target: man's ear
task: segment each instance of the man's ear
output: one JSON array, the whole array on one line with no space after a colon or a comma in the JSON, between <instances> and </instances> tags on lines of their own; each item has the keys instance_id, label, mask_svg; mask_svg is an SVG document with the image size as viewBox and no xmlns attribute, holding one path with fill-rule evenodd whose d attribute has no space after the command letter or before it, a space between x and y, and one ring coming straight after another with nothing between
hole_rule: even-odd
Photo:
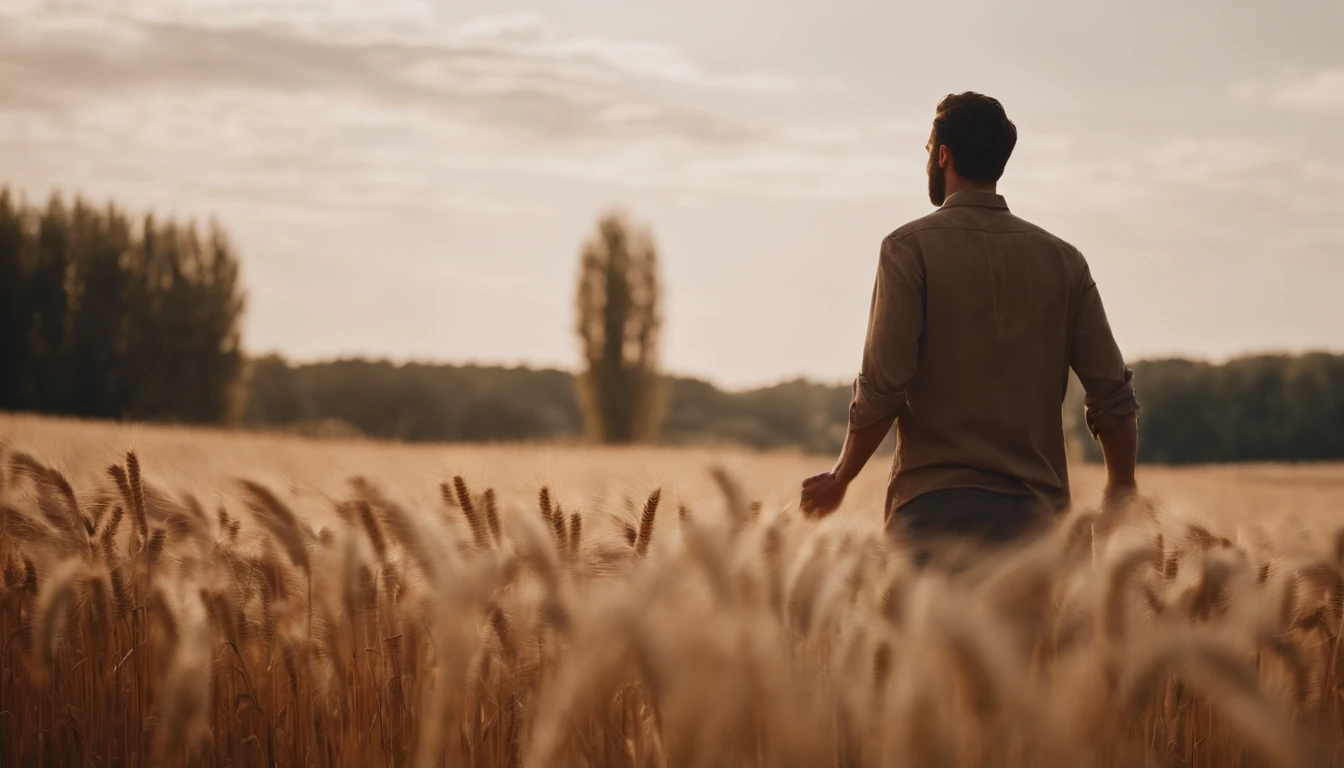
<instances>
[{"instance_id":1,"label":"man's ear","mask_svg":"<svg viewBox=\"0 0 1344 768\"><path fill-rule=\"evenodd\" d=\"M938 164L940 168L947 169L951 163L951 153L946 145L940 145L938 149Z\"/></svg>"}]
</instances>

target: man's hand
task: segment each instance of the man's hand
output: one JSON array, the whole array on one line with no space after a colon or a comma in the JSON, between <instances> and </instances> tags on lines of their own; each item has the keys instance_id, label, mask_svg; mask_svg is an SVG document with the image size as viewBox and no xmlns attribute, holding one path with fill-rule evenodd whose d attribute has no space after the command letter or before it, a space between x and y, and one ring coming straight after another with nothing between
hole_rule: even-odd
<instances>
[{"instance_id":1,"label":"man's hand","mask_svg":"<svg viewBox=\"0 0 1344 768\"><path fill-rule=\"evenodd\" d=\"M840 507L848 487L848 482L839 477L834 469L810 477L803 482L800 510L804 516L820 518L830 514Z\"/></svg>"},{"instance_id":2,"label":"man's hand","mask_svg":"<svg viewBox=\"0 0 1344 768\"><path fill-rule=\"evenodd\" d=\"M852 425L848 430L839 460L833 469L809 478L803 482L800 510L805 517L823 517L835 511L840 505L851 481L855 479L890 430L897 417L893 414L863 428L855 429Z\"/></svg>"}]
</instances>

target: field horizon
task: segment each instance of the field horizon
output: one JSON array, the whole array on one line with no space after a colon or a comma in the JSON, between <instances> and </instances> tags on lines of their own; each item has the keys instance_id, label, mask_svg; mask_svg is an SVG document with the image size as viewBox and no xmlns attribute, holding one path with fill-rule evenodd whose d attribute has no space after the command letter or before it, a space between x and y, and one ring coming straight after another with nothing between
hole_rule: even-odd
<instances>
[{"instance_id":1,"label":"field horizon","mask_svg":"<svg viewBox=\"0 0 1344 768\"><path fill-rule=\"evenodd\" d=\"M97 420L0 411L0 446L45 455L47 462L69 463L78 476L77 465L92 460L98 465L114 462L130 450L171 475L175 463L211 447L244 448L249 457L215 456L210 461L227 482L230 469L268 472L278 477L288 473L310 474L304 461L323 458L333 482L345 482L352 467L373 465L390 473L386 480L436 484L455 474L477 473L496 486L529 494L542 484L567 484L565 474L579 468L584 493L605 482L635 492L670 483L703 493L716 492L708 470L719 465L750 483L752 474L768 474L773 485L802 479L831 465L835 457L791 448L762 450L741 446L595 445L579 441L409 442L373 437L317 437L278 429ZM1273 508L1288 504L1309 509L1326 500L1344 501L1344 462L1250 462L1168 466L1151 464L1139 467L1142 491L1159 503L1164 499L1197 506L1217 506L1224 500L1209 491L1235 478L1238 493L1251 492L1251 502ZM846 509L880 507L891 455L881 450L861 474L846 501ZM1075 508L1097 506L1105 474L1101 464L1075 458L1069 463ZM788 506L795 489L771 487L768 494L781 507ZM612 462L609 469L591 470L594 458ZM193 484L202 478L183 476Z\"/></svg>"}]
</instances>

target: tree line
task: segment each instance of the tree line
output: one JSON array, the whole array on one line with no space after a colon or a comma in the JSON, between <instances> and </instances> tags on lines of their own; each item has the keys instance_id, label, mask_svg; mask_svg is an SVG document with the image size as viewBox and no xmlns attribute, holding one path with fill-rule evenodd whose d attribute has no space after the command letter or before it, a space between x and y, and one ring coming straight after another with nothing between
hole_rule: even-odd
<instances>
[{"instance_id":1,"label":"tree line","mask_svg":"<svg viewBox=\"0 0 1344 768\"><path fill-rule=\"evenodd\" d=\"M1270 461L1344 460L1344 355L1313 353L1300 355L1261 355L1241 357L1222 364L1176 359L1141 361L1133 366L1140 405L1140 460L1151 463L1178 464ZM1099 450L1089 444L1090 458L1100 458Z\"/></svg>"},{"instance_id":2,"label":"tree line","mask_svg":"<svg viewBox=\"0 0 1344 768\"><path fill-rule=\"evenodd\" d=\"M111 204L99 208L78 197L70 203L54 195L44 207L31 205L6 188L0 190L0 386L0 409L34 411L98 418L217 423L236 416L243 359L238 325L243 308L236 255L223 231L216 225L204 227L146 216L137 219Z\"/></svg>"},{"instance_id":3,"label":"tree line","mask_svg":"<svg viewBox=\"0 0 1344 768\"><path fill-rule=\"evenodd\" d=\"M358 359L292 365L278 355L252 360L241 423L251 428L278 428L316 436L365 436L406 441L484 442L536 440L574 442L589 439L587 420L580 402L582 387L573 373L553 369L407 364ZM843 440L848 389L798 381L746 392L728 392L694 378L668 377L663 380L666 414L657 440L666 444L737 444L763 449L831 450Z\"/></svg>"},{"instance_id":4,"label":"tree line","mask_svg":"<svg viewBox=\"0 0 1344 768\"><path fill-rule=\"evenodd\" d=\"M360 434L390 439L450 441L581 440L587 434L573 374L565 371L437 365L398 365L384 361L352 360L293 365L276 356L255 361L243 422L259 428L283 427L311 433ZM1251 356L1219 364L1181 360L1141 361L1133 365L1140 402L1140 460L1150 463L1179 464L1260 461L1344 460L1344 355L1310 354L1298 356ZM760 449L793 449L823 453L837 452L844 436L850 387L799 381L734 393L693 378L667 377L666 412L659 440L666 444L738 444ZM1066 435L1083 458L1100 459L1099 451L1084 427L1081 388L1073 380L1064 407Z\"/></svg>"},{"instance_id":5,"label":"tree line","mask_svg":"<svg viewBox=\"0 0 1344 768\"><path fill-rule=\"evenodd\" d=\"M835 453L844 440L849 388L799 380L744 392L726 392L705 381L663 375L657 366L662 321L656 250L649 234L619 215L604 216L580 253L574 320L582 364L578 372L355 360L293 365L279 356L244 358L239 327L244 305L236 255L225 233L215 224L203 227L54 196L38 207L3 188L0 192L0 410L33 411L86 417L239 425L320 435L360 435L406 441L658 441L668 444L737 444L756 448ZM1170 464L1258 461L1344 460L1344 356L1323 354L1254 356L1219 364L1181 360L1145 361L1134 365L1141 406L1140 460ZM1082 393L1074 380L1064 406L1066 436L1081 457L1100 458L1082 423Z\"/></svg>"}]
</instances>

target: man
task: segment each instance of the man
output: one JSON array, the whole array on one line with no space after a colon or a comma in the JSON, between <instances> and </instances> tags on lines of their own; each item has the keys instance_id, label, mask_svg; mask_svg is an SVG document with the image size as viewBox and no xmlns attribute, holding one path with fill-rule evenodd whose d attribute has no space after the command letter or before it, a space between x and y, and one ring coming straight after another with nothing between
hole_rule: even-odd
<instances>
[{"instance_id":1,"label":"man","mask_svg":"<svg viewBox=\"0 0 1344 768\"><path fill-rule=\"evenodd\" d=\"M1086 390L1087 425L1103 447L1110 501L1136 491L1137 406L1131 375L1115 342L1087 262L1075 247L1012 214L996 187L1016 142L1016 129L997 100L971 92L945 97L938 106L928 147L929 197L939 210L898 229L883 240L860 376L854 382L847 437L836 466L803 482L801 509L810 516L824 516L839 507L848 487L896 423L898 447L887 493L888 531L915 546L918 560L930 541L972 539L1002 544L1042 527L1070 502L1061 408L1071 367Z\"/></svg>"}]
</instances>

